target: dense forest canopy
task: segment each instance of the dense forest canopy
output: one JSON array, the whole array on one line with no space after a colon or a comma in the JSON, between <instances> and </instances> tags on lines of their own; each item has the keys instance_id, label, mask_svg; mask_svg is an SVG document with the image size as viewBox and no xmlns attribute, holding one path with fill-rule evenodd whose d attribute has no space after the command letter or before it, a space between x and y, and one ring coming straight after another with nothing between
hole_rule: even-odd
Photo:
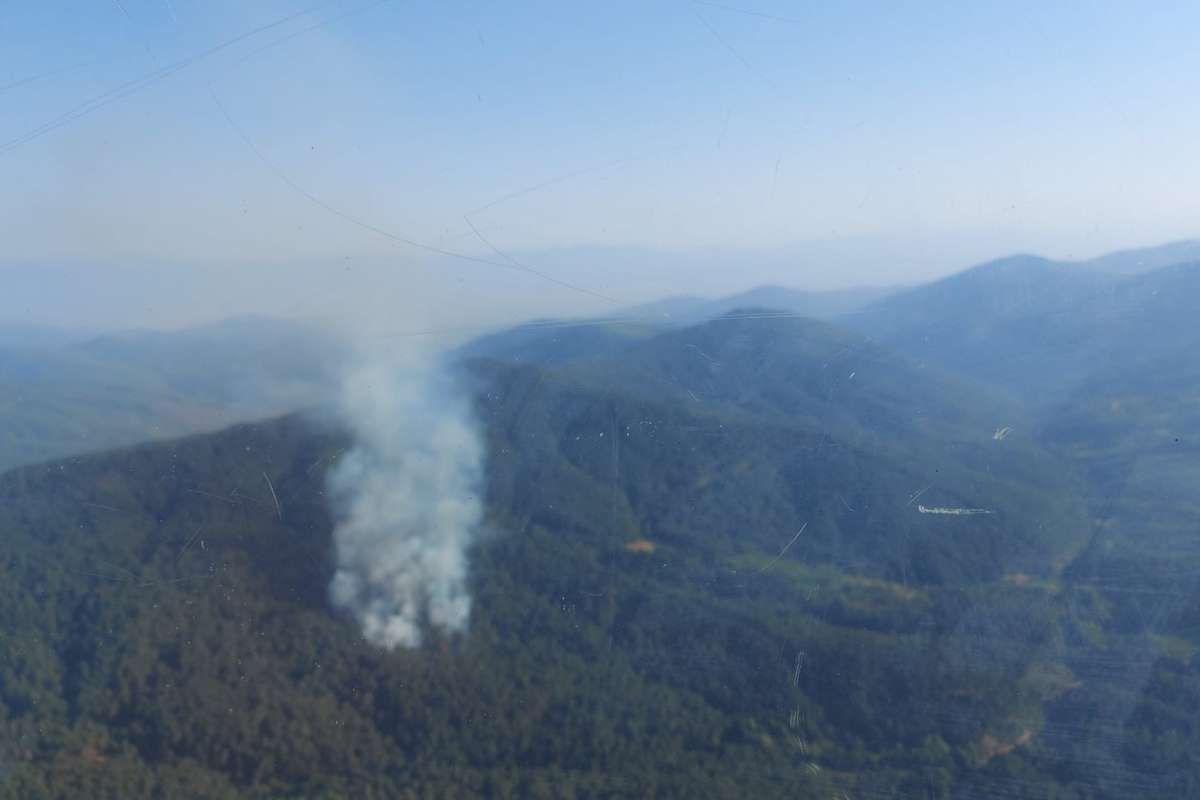
<instances>
[{"instance_id":1,"label":"dense forest canopy","mask_svg":"<svg viewBox=\"0 0 1200 800\"><path fill-rule=\"evenodd\" d=\"M0 478L0 527L4 532L0 674L0 791L12 797L668 796L1026 797L1072 798L1185 796L1196 790L1198 601L1188 562L1195 521L1154 476L1187 459L1168 435L1145 462L1135 426L1191 412L1159 387L1174 373L1151 371L1143 401L1115 373L1097 374L1084 402L1065 404L1034 425L1020 402L827 324L740 309L702 325L627 336L536 363L536 337L523 336L519 359L474 350L457 366L486 442L485 533L469 551L472 617L461 634L429 627L422 648L382 650L329 603L334 521L326 479L354 441L325 415L301 414L195 437L18 468ZM926 513L971 507L987 514Z\"/></svg>"}]
</instances>

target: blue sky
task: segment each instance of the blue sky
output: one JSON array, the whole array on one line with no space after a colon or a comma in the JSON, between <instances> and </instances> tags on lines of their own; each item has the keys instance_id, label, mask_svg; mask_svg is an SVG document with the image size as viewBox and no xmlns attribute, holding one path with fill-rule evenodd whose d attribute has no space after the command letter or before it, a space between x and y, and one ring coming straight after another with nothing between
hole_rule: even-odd
<instances>
[{"instance_id":1,"label":"blue sky","mask_svg":"<svg viewBox=\"0 0 1200 800\"><path fill-rule=\"evenodd\" d=\"M661 2L634 3L228 2L111 0L20 5L0 20L0 271L9 288L0 319L99 324L178 324L240 311L418 318L424 324L447 324L500 316L598 311L665 293L717 293L768 281L813 288L923 280L992 256L1027 249L1065 258L1198 235L1200 110L1194 101L1200 7L1193 4L890 3L852 4ZM440 255L396 239L503 265Z\"/></svg>"}]
</instances>

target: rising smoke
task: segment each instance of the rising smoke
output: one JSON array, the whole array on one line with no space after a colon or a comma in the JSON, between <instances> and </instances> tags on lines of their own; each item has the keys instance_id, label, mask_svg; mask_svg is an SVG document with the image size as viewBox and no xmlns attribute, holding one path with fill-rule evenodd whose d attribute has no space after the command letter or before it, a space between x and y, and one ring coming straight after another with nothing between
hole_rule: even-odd
<instances>
[{"instance_id":1,"label":"rising smoke","mask_svg":"<svg viewBox=\"0 0 1200 800\"><path fill-rule=\"evenodd\" d=\"M366 640L386 648L420 646L425 625L452 631L465 629L472 606L467 584L467 550L478 531L483 511L479 493L483 466L483 447L467 401L443 368L430 358L407 358L402 364L376 365L355 371L345 382L340 409L354 436L355 444L331 472L328 480L338 519L334 535L337 568L330 587L331 601L357 618Z\"/></svg>"}]
</instances>

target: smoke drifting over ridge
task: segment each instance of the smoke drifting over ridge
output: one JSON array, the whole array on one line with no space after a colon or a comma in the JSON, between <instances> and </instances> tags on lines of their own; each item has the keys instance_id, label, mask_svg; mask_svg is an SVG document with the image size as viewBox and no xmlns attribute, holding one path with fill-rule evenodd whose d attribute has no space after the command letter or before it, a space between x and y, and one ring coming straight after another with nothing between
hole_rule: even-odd
<instances>
[{"instance_id":1,"label":"smoke drifting over ridge","mask_svg":"<svg viewBox=\"0 0 1200 800\"><path fill-rule=\"evenodd\" d=\"M328 479L337 519L335 531L336 571L329 590L332 603L356 617L367 640L385 648L420 646L425 624L454 632L466 628L472 604L467 585L467 551L478 532L482 515L483 445L464 394L455 391L454 381L433 358L409 357L401 363L376 364L354 371L344 383L340 411L356 439L352 450L343 457Z\"/></svg>"}]
</instances>

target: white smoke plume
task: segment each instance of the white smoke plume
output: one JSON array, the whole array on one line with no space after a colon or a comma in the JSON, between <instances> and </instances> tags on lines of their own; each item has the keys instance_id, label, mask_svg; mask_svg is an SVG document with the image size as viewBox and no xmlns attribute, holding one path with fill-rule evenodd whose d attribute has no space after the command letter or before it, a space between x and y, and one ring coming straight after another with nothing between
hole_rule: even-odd
<instances>
[{"instance_id":1,"label":"white smoke plume","mask_svg":"<svg viewBox=\"0 0 1200 800\"><path fill-rule=\"evenodd\" d=\"M355 438L355 444L330 473L329 484L338 516L334 536L337 569L330 587L331 601L357 618L366 640L386 648L420 646L425 624L451 631L464 630L472 607L467 584L467 551L478 531L482 517L481 489L484 449L465 394L455 391L453 380L431 359L411 358L399 365L375 365L353 372L344 383L341 411Z\"/></svg>"}]
</instances>

